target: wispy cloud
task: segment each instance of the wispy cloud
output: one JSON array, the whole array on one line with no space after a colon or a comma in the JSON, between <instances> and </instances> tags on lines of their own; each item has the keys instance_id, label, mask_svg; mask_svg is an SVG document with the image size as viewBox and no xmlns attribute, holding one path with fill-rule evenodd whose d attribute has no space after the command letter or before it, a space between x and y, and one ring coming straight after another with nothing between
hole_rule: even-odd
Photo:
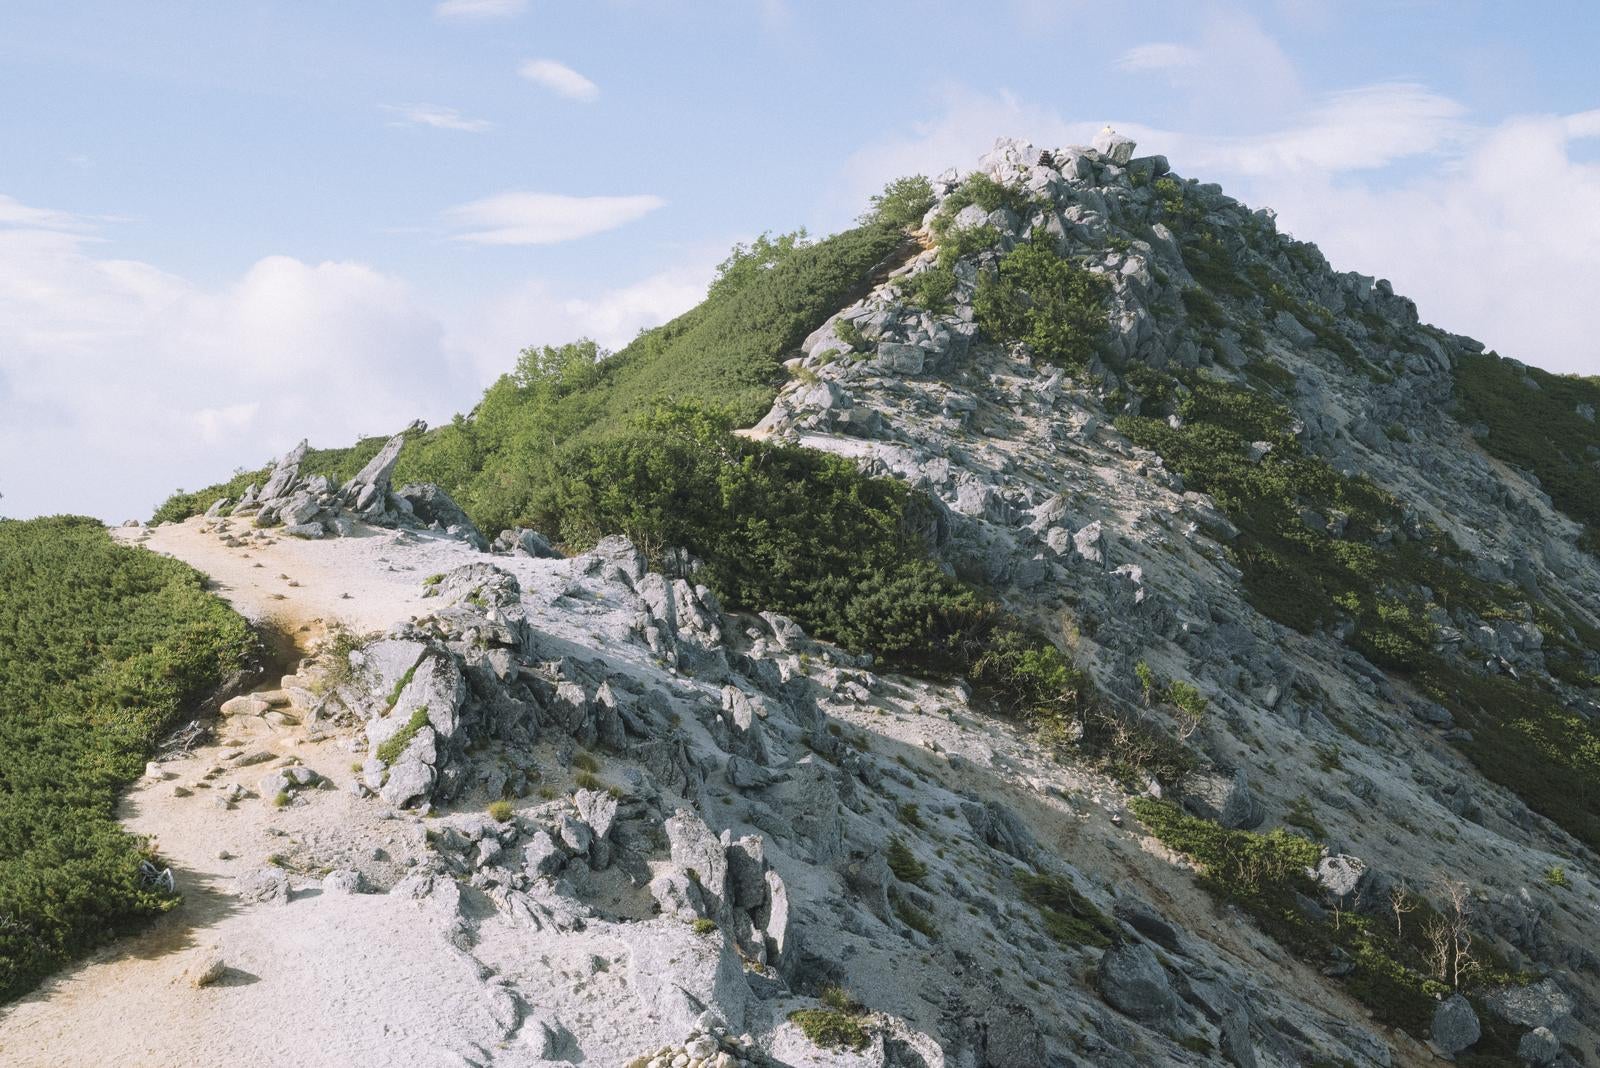
<instances>
[{"instance_id":1,"label":"wispy cloud","mask_svg":"<svg viewBox=\"0 0 1600 1068\"><path fill-rule=\"evenodd\" d=\"M0 226L72 231L89 229L90 223L81 217L67 212L31 207L7 195L0 194Z\"/></svg>"},{"instance_id":2,"label":"wispy cloud","mask_svg":"<svg viewBox=\"0 0 1600 1068\"><path fill-rule=\"evenodd\" d=\"M1382 167L1398 159L1432 153L1457 145L1469 134L1464 108L1457 102L1415 83L1386 83L1330 94L1279 131L1235 138L1187 138L1194 161L1249 174L1271 175L1299 171L1333 173Z\"/></svg>"},{"instance_id":3,"label":"wispy cloud","mask_svg":"<svg viewBox=\"0 0 1600 1068\"><path fill-rule=\"evenodd\" d=\"M492 245L538 245L559 243L608 231L637 220L664 206L666 201L654 195L580 197L530 192L509 192L452 208L445 213L447 221L456 231L455 240Z\"/></svg>"},{"instance_id":4,"label":"wispy cloud","mask_svg":"<svg viewBox=\"0 0 1600 1068\"><path fill-rule=\"evenodd\" d=\"M1154 42L1130 48L1117 59L1117 66L1126 71L1168 70L1199 65L1201 58L1199 51L1191 46L1165 42Z\"/></svg>"},{"instance_id":5,"label":"wispy cloud","mask_svg":"<svg viewBox=\"0 0 1600 1068\"><path fill-rule=\"evenodd\" d=\"M521 14L527 8L527 0L443 0L435 5L435 15L444 18L479 19L509 17Z\"/></svg>"},{"instance_id":6,"label":"wispy cloud","mask_svg":"<svg viewBox=\"0 0 1600 1068\"><path fill-rule=\"evenodd\" d=\"M527 60L518 70L522 77L546 88L565 98L582 102L591 102L598 98L600 89L593 81L559 61L548 59Z\"/></svg>"},{"instance_id":7,"label":"wispy cloud","mask_svg":"<svg viewBox=\"0 0 1600 1068\"><path fill-rule=\"evenodd\" d=\"M408 105L382 105L382 109L396 116L389 124L393 126L426 126L441 129L478 133L492 129L494 124L488 120L464 117L456 108L426 104Z\"/></svg>"}]
</instances>

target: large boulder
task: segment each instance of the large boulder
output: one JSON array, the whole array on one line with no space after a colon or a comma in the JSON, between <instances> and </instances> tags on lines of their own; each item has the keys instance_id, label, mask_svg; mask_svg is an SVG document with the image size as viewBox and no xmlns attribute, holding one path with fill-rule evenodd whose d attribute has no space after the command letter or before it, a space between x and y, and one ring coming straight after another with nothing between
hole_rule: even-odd
<instances>
[{"instance_id":1,"label":"large boulder","mask_svg":"<svg viewBox=\"0 0 1600 1068\"><path fill-rule=\"evenodd\" d=\"M1163 1020L1172 1016L1176 1008L1176 1000L1164 969L1151 949L1144 944L1128 944L1110 948L1102 956L1097 969L1097 984L1102 995L1113 1008L1136 1019L1147 1022Z\"/></svg>"},{"instance_id":2,"label":"large boulder","mask_svg":"<svg viewBox=\"0 0 1600 1068\"><path fill-rule=\"evenodd\" d=\"M1139 899L1124 895L1116 901L1113 912L1116 918L1126 924L1142 936L1175 953L1183 952L1178 930L1157 911Z\"/></svg>"},{"instance_id":3,"label":"large boulder","mask_svg":"<svg viewBox=\"0 0 1600 1068\"><path fill-rule=\"evenodd\" d=\"M993 801L982 802L965 802L961 804L962 811L976 835L992 848L1031 864L1038 849L1037 843L1024 822L1009 809Z\"/></svg>"},{"instance_id":4,"label":"large boulder","mask_svg":"<svg viewBox=\"0 0 1600 1068\"><path fill-rule=\"evenodd\" d=\"M1042 1065L1046 1063L1045 1042L1034 1010L1020 1003L990 1008L983 1022L983 1068L1015 1068L1022 1065Z\"/></svg>"},{"instance_id":5,"label":"large boulder","mask_svg":"<svg viewBox=\"0 0 1600 1068\"><path fill-rule=\"evenodd\" d=\"M1436 1009L1432 1020L1431 1037L1435 1046L1448 1055L1453 1056L1469 1048L1481 1038L1481 1027L1475 1011L1469 1001L1458 992L1441 1002Z\"/></svg>"},{"instance_id":6,"label":"large boulder","mask_svg":"<svg viewBox=\"0 0 1600 1068\"><path fill-rule=\"evenodd\" d=\"M403 501L417 521L428 527L434 526L452 536L468 542L481 551L488 551L489 544L467 515L441 487L430 483L407 483L394 496Z\"/></svg>"},{"instance_id":7,"label":"large boulder","mask_svg":"<svg viewBox=\"0 0 1600 1068\"><path fill-rule=\"evenodd\" d=\"M258 495L258 499L263 502L286 497L299 481L299 469L309 449L308 441L302 440L292 451L279 460Z\"/></svg>"},{"instance_id":8,"label":"large boulder","mask_svg":"<svg viewBox=\"0 0 1600 1068\"><path fill-rule=\"evenodd\" d=\"M1359 858L1345 854L1335 854L1323 858L1318 862L1313 872L1313 879L1327 899L1347 907L1354 904L1360 896L1362 885L1368 874L1367 865Z\"/></svg>"},{"instance_id":9,"label":"large boulder","mask_svg":"<svg viewBox=\"0 0 1600 1068\"><path fill-rule=\"evenodd\" d=\"M1507 987L1491 993L1484 999L1489 1011L1506 1022L1529 1028L1550 1027L1569 1016L1573 1009L1572 999L1556 985L1552 979L1547 978L1542 981L1524 986Z\"/></svg>"},{"instance_id":10,"label":"large boulder","mask_svg":"<svg viewBox=\"0 0 1600 1068\"><path fill-rule=\"evenodd\" d=\"M289 901L291 890L287 873L276 867L267 867L241 874L234 881L233 888L235 895L243 901L249 903L287 905Z\"/></svg>"},{"instance_id":11,"label":"large boulder","mask_svg":"<svg viewBox=\"0 0 1600 1068\"><path fill-rule=\"evenodd\" d=\"M378 514L387 510L392 473L405 443L405 434L401 433L390 438L380 450L345 487L342 496L345 503L359 512Z\"/></svg>"},{"instance_id":12,"label":"large boulder","mask_svg":"<svg viewBox=\"0 0 1600 1068\"><path fill-rule=\"evenodd\" d=\"M1092 141L1092 147L1101 155L1113 163L1120 165L1127 165L1132 159L1136 144L1134 140L1118 133L1107 124Z\"/></svg>"},{"instance_id":13,"label":"large boulder","mask_svg":"<svg viewBox=\"0 0 1600 1068\"><path fill-rule=\"evenodd\" d=\"M1253 830L1265 820L1265 808L1251 787L1246 772L1241 768L1229 775L1214 772L1194 774L1185 779L1183 805L1197 815L1214 821L1229 829Z\"/></svg>"},{"instance_id":14,"label":"large boulder","mask_svg":"<svg viewBox=\"0 0 1600 1068\"><path fill-rule=\"evenodd\" d=\"M724 845L699 816L688 809L680 809L664 823L670 849L672 866L700 888L710 909L719 910L727 900L728 861Z\"/></svg>"},{"instance_id":15,"label":"large boulder","mask_svg":"<svg viewBox=\"0 0 1600 1068\"><path fill-rule=\"evenodd\" d=\"M1561 1053L1561 1042L1549 1028L1540 1026L1523 1035L1518 1045L1518 1054L1527 1064L1540 1067L1554 1063Z\"/></svg>"}]
</instances>

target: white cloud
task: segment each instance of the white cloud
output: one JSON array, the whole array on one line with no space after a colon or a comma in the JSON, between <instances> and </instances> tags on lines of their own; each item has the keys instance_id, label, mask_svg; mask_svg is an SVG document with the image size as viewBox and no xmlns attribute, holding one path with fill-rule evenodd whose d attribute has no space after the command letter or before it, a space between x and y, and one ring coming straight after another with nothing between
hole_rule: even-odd
<instances>
[{"instance_id":1,"label":"white cloud","mask_svg":"<svg viewBox=\"0 0 1600 1068\"><path fill-rule=\"evenodd\" d=\"M614 347L699 301L718 257L703 254L686 265L607 292L583 296L552 282L526 280L472 305L439 310L403 279L354 261L309 263L285 256L265 257L228 284L207 288L143 262L101 256L102 242L72 215L0 199L0 511L7 516L86 511L112 521L145 516L175 487L198 488L285 451L305 435L325 446L398 429L416 417L437 421L470 407L488 381L512 366L519 347L588 335Z\"/></svg>"},{"instance_id":2,"label":"white cloud","mask_svg":"<svg viewBox=\"0 0 1600 1068\"><path fill-rule=\"evenodd\" d=\"M111 520L145 515L179 483L193 488L224 476L237 465L255 466L307 435L329 445L396 428L418 415L437 419L473 396L475 381L463 381L442 343L443 329L405 282L354 262L310 264L282 256L262 259L226 288L207 290L146 263L100 257L93 236L25 225L0 228L0 380L7 382L6 417L0 421L0 484L6 515L88 510Z\"/></svg>"},{"instance_id":3,"label":"white cloud","mask_svg":"<svg viewBox=\"0 0 1600 1068\"><path fill-rule=\"evenodd\" d=\"M599 87L591 80L563 63L550 59L539 59L525 61L519 69L520 76L544 87L565 98L581 102L592 102L599 97Z\"/></svg>"},{"instance_id":4,"label":"white cloud","mask_svg":"<svg viewBox=\"0 0 1600 1068\"><path fill-rule=\"evenodd\" d=\"M1223 166L1244 174L1274 174L1299 171L1334 172L1380 168L1398 159L1436 152L1466 138L1465 109L1455 101L1414 83L1382 84L1331 94L1284 129L1263 134L1228 138L1188 138L1196 164Z\"/></svg>"},{"instance_id":5,"label":"white cloud","mask_svg":"<svg viewBox=\"0 0 1600 1068\"><path fill-rule=\"evenodd\" d=\"M701 300L723 254L700 253L678 266L649 276L637 282L593 295L572 295L546 279L529 279L475 308L449 334L446 343L469 358L484 381L510 370L512 356L530 345L560 344L586 336L613 350L622 347L642 329L657 325L691 308Z\"/></svg>"},{"instance_id":6,"label":"white cloud","mask_svg":"<svg viewBox=\"0 0 1600 1068\"><path fill-rule=\"evenodd\" d=\"M666 201L654 195L580 197L528 192L509 192L449 209L445 217L457 231L456 240L495 245L539 245L563 242L611 230L641 218L665 205Z\"/></svg>"},{"instance_id":7,"label":"white cloud","mask_svg":"<svg viewBox=\"0 0 1600 1068\"><path fill-rule=\"evenodd\" d=\"M1197 66L1201 61L1201 55L1195 48L1184 45L1162 42L1154 42L1134 47L1117 59L1117 66L1126 71L1167 70L1177 68Z\"/></svg>"},{"instance_id":8,"label":"white cloud","mask_svg":"<svg viewBox=\"0 0 1600 1068\"><path fill-rule=\"evenodd\" d=\"M441 0L434 8L436 16L446 18L478 19L517 16L527 8L527 0Z\"/></svg>"},{"instance_id":9,"label":"white cloud","mask_svg":"<svg viewBox=\"0 0 1600 1068\"><path fill-rule=\"evenodd\" d=\"M466 132L485 132L493 128L493 123L487 120L464 117L457 109L443 106L426 104L408 105L382 105L382 109L398 117L389 124L395 126L422 126Z\"/></svg>"},{"instance_id":10,"label":"white cloud","mask_svg":"<svg viewBox=\"0 0 1600 1068\"><path fill-rule=\"evenodd\" d=\"M1178 91L1173 103L1181 110L1174 118L1188 128L1216 127L1219 121L1244 130L1283 120L1306 105L1306 95L1294 62L1279 44L1249 13L1236 8L1214 7L1203 17L1197 36L1190 42L1153 42L1135 47L1119 56L1117 67L1129 75L1163 79Z\"/></svg>"},{"instance_id":11,"label":"white cloud","mask_svg":"<svg viewBox=\"0 0 1600 1068\"><path fill-rule=\"evenodd\" d=\"M46 229L79 230L87 228L88 222L70 213L30 207L7 195L0 194L0 226L26 226Z\"/></svg>"}]
</instances>

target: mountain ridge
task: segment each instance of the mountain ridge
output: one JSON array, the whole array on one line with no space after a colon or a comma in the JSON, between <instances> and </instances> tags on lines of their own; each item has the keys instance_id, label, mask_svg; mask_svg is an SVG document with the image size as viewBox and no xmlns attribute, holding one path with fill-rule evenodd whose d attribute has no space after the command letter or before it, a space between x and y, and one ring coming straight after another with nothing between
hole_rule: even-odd
<instances>
[{"instance_id":1,"label":"mountain ridge","mask_svg":"<svg viewBox=\"0 0 1600 1068\"><path fill-rule=\"evenodd\" d=\"M627 990L654 1024L627 1033L641 1043L687 1042L628 1063L721 1062L716 1028L755 1035L734 1057L798 1064L1424 1064L1443 1054L1479 1064L1594 1064L1600 990L1595 869L1600 823L1600 562L1593 553L1596 382L1529 371L1419 320L1415 306L1374 276L1334 272L1315 247L1277 233L1275 222L1108 133L1094 146L1046 150L1003 138L973 172L895 183L860 228L813 245L765 241L735 251L708 303L606 360L590 345L532 350L468 418L276 469L286 501L302 493L313 540L333 533L358 494L315 466L332 463L384 505L350 520L421 527L389 536L391 569L460 523L411 522L388 481L434 482L493 538L494 551L426 579L443 606L355 649L339 646L316 668L346 679L322 714L368 755L350 789L404 811L437 808L451 830L417 848L419 871L456 875L513 918L528 909L569 933L572 909L650 953L597 889L621 870L642 902L727 942L686 1002L637 980ZM267 473L170 502L147 537L182 555L269 549L285 534L246 486ZM552 740L575 800L522 793L507 837L527 862L504 861L466 809L488 797L497 759ZM513 941L497 943L521 1036L539 1035L536 1063L616 1047L589 1030L530 1015L542 1002L618 1020L519 971ZM563 737L597 753L640 828L636 840L609 840ZM286 786L290 814L309 817L320 798ZM558 561L527 525L582 553Z\"/></svg>"}]
</instances>

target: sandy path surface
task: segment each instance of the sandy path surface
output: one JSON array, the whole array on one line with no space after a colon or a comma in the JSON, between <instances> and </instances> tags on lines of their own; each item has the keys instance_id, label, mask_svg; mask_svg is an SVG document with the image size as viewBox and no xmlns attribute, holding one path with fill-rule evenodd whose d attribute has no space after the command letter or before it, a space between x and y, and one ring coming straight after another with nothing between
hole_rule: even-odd
<instances>
[{"instance_id":1,"label":"sandy path surface","mask_svg":"<svg viewBox=\"0 0 1600 1068\"><path fill-rule=\"evenodd\" d=\"M0 1011L0 1063L10 1066L321 1065L456 1065L487 1062L506 1035L474 964L447 941L445 925L413 901L379 894L325 894L319 880L329 868L358 868L392 884L426 851L422 827L350 792L355 754L341 737L309 738L290 716L224 716L214 742L160 765L160 774L139 780L118 808L129 830L149 837L175 873L182 901L170 915L45 982L35 993ZM180 558L213 577L216 591L245 615L314 630L337 621L359 631L380 630L423 610L421 578L482 556L459 542L373 531L332 544L248 533L249 528L193 519L185 524L118 530L119 539ZM305 764L328 781L281 809L261 795L223 801L233 786L254 792L262 776L288 763ZM294 892L288 904L243 904L232 892L234 878L275 863L290 871ZM218 951L229 969L217 984L196 990L183 975L197 958ZM247 764L248 757L265 753L272 759Z\"/></svg>"},{"instance_id":2,"label":"sandy path surface","mask_svg":"<svg viewBox=\"0 0 1600 1068\"><path fill-rule=\"evenodd\" d=\"M380 630L426 610L421 579L485 557L462 542L425 533L417 534L361 526L356 537L325 541L310 541L253 529L247 521L192 519L180 524L116 529L116 538L179 559L212 577L215 591L248 618L259 620L276 616L301 624L313 621L340 622L359 632Z\"/></svg>"}]
</instances>

